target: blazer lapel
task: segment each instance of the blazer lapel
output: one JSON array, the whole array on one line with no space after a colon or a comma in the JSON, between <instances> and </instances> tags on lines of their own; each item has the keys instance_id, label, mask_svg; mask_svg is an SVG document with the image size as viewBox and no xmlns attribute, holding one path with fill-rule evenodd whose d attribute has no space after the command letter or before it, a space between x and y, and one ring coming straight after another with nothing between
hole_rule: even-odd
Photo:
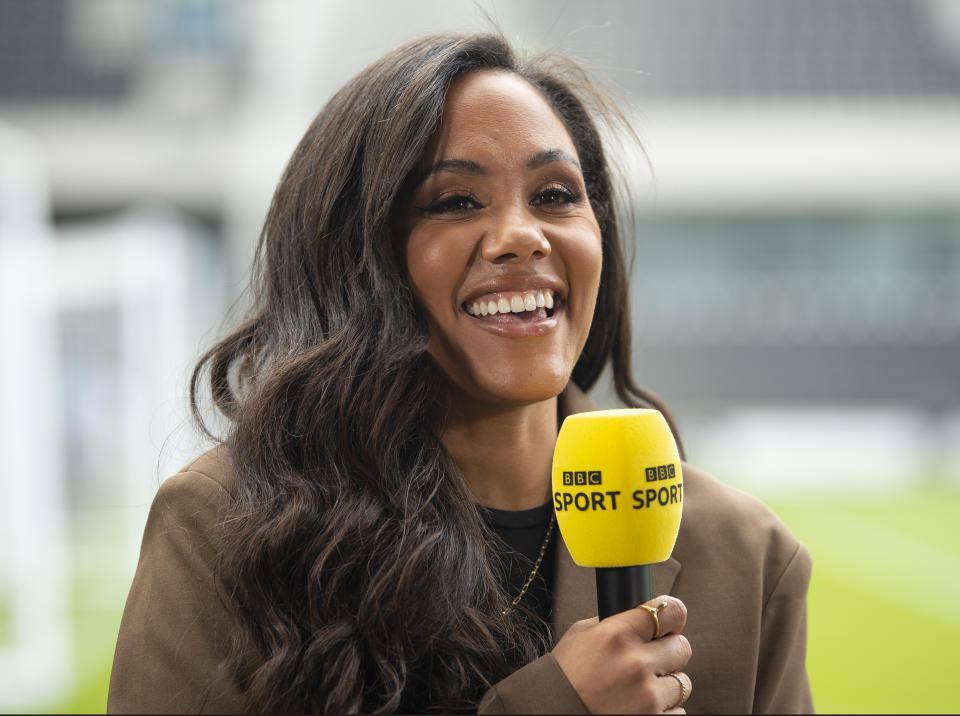
<instances>
[{"instance_id":1,"label":"blazer lapel","mask_svg":"<svg viewBox=\"0 0 960 716\"><path fill-rule=\"evenodd\" d=\"M557 539L556 560L552 602L551 625L553 629L554 642L558 641L570 626L577 621L597 616L596 576L594 568L578 566L573 560L558 530ZM672 556L667 561L653 565L653 583L655 596L670 593L677 575L681 568L681 563ZM561 416L597 409L587 396L571 382L561 396Z\"/></svg>"}]
</instances>

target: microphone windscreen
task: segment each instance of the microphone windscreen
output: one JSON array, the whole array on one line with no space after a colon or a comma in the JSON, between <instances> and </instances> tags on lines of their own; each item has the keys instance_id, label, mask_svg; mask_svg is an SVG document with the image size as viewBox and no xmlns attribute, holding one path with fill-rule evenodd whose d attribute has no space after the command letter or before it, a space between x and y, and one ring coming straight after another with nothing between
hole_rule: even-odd
<instances>
[{"instance_id":1,"label":"microphone windscreen","mask_svg":"<svg viewBox=\"0 0 960 716\"><path fill-rule=\"evenodd\" d=\"M640 409L617 409L572 414L565 419L559 432L554 454L552 473L553 497L558 526L573 559L581 567L621 567L662 562L669 558L675 544L682 515L683 483L679 453L669 426L660 411Z\"/></svg>"}]
</instances>

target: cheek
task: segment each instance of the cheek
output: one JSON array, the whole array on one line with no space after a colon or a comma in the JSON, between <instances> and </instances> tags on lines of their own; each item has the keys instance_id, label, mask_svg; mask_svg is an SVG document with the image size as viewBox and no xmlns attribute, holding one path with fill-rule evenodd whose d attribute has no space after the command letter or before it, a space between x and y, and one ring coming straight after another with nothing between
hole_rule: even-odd
<instances>
[{"instance_id":1,"label":"cheek","mask_svg":"<svg viewBox=\"0 0 960 716\"><path fill-rule=\"evenodd\" d=\"M575 311L577 355L583 350L594 320L603 266L603 250L602 241L597 228L597 233L577 243L576 251L570 253L571 283L581 287L577 297L571 309Z\"/></svg>"},{"instance_id":2,"label":"cheek","mask_svg":"<svg viewBox=\"0 0 960 716\"><path fill-rule=\"evenodd\" d=\"M603 252L602 239L597 237L596 242L591 246L587 263L591 268L593 277L594 295L596 295L599 285L602 273L603 263Z\"/></svg>"},{"instance_id":3,"label":"cheek","mask_svg":"<svg viewBox=\"0 0 960 716\"><path fill-rule=\"evenodd\" d=\"M602 271L603 259L603 246L598 227L594 232L589 232L579 241L574 244L570 253L569 264L575 276L576 283L584 287L584 295L592 302L597 295Z\"/></svg>"},{"instance_id":4,"label":"cheek","mask_svg":"<svg viewBox=\"0 0 960 716\"><path fill-rule=\"evenodd\" d=\"M405 258L408 280L417 298L421 300L422 290L428 283L425 278L431 275L431 267L435 265L439 259L429 242L424 240L419 234L413 232L407 240L405 248Z\"/></svg>"},{"instance_id":5,"label":"cheek","mask_svg":"<svg viewBox=\"0 0 960 716\"><path fill-rule=\"evenodd\" d=\"M432 323L443 320L444 316L454 308L456 289L469 256L463 257L464 249L454 236L448 236L447 232L413 231L406 242L405 257L408 280L418 304Z\"/></svg>"}]
</instances>

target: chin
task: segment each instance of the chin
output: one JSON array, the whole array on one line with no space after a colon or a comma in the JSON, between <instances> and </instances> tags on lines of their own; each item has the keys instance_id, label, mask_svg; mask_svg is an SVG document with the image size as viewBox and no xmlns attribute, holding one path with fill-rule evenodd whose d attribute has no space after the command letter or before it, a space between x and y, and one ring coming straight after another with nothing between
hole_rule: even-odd
<instances>
[{"instance_id":1,"label":"chin","mask_svg":"<svg viewBox=\"0 0 960 716\"><path fill-rule=\"evenodd\" d=\"M541 348L535 351L487 351L470 353L462 350L444 350L449 347L435 343L427 348L434 361L449 382L454 403L461 401L487 406L516 407L542 402L555 398L566 388L578 354L566 350L558 351Z\"/></svg>"},{"instance_id":2,"label":"chin","mask_svg":"<svg viewBox=\"0 0 960 716\"><path fill-rule=\"evenodd\" d=\"M517 405L523 405L541 402L555 398L563 391L569 381L570 373L566 371L545 373L539 372L534 376L509 372L495 376L478 376L475 382L479 394L486 397L489 401Z\"/></svg>"}]
</instances>

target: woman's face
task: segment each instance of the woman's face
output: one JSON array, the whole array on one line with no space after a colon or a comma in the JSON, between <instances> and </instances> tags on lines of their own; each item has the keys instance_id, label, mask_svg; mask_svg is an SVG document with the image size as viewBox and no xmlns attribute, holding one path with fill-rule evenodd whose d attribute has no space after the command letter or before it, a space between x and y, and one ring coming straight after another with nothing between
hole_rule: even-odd
<instances>
[{"instance_id":1,"label":"woman's face","mask_svg":"<svg viewBox=\"0 0 960 716\"><path fill-rule=\"evenodd\" d=\"M593 316L601 270L601 233L588 198L575 147L561 120L533 86L512 73L487 69L459 77L448 90L440 126L420 161L418 178L405 210L406 262L411 287L429 322L429 352L464 397L488 403L518 405L554 398L564 388L585 343Z\"/></svg>"}]
</instances>

